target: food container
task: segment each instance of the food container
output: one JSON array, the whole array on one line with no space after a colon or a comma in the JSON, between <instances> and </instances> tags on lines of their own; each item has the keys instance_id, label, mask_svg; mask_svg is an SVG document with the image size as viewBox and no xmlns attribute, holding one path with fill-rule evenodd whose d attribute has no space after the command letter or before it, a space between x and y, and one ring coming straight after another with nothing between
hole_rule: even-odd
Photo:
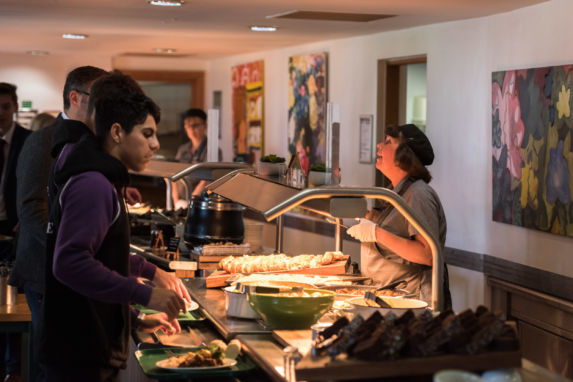
<instances>
[{"instance_id":1,"label":"food container","mask_svg":"<svg viewBox=\"0 0 573 382\"><path fill-rule=\"evenodd\" d=\"M303 289L302 291L290 293L256 293L249 291L247 295L249 303L253 309L260 314L266 324L273 329L284 329L288 330L307 329L317 322L317 320L331 308L334 301L334 292L330 291L315 289Z\"/></svg>"},{"instance_id":2,"label":"food container","mask_svg":"<svg viewBox=\"0 0 573 382\"><path fill-rule=\"evenodd\" d=\"M346 300L352 298L364 296L367 291L373 292L379 288L379 286L369 285L330 285L319 288L321 289L333 291L336 294L335 299L338 301L342 300ZM404 297L408 296L412 297L411 293L404 289L385 289L376 293L377 296L381 297L385 296L394 297Z\"/></svg>"},{"instance_id":3,"label":"food container","mask_svg":"<svg viewBox=\"0 0 573 382\"><path fill-rule=\"evenodd\" d=\"M224 288L225 300L226 312L227 316L246 319L259 319L260 315L254 311L247 301L247 295L239 290L236 289L235 286L229 286Z\"/></svg>"},{"instance_id":4,"label":"food container","mask_svg":"<svg viewBox=\"0 0 573 382\"><path fill-rule=\"evenodd\" d=\"M425 301L414 299L382 296L381 298L393 308L385 308L370 306L368 305L363 297L358 297L352 298L346 301L352 306L352 310L355 314L359 314L366 319L375 312L377 311L384 316L385 315L390 312L394 313L396 316L400 316L408 310L412 310L416 316L423 313L425 309L427 309L428 305Z\"/></svg>"},{"instance_id":5,"label":"food container","mask_svg":"<svg viewBox=\"0 0 573 382\"><path fill-rule=\"evenodd\" d=\"M239 204L232 201L216 195L199 195L193 197L189 205L189 209L187 219L185 225L184 239L186 244L192 247L219 242L231 242L237 244L243 243L244 234L243 211L245 208Z\"/></svg>"},{"instance_id":6,"label":"food container","mask_svg":"<svg viewBox=\"0 0 573 382\"><path fill-rule=\"evenodd\" d=\"M280 281L274 281L270 280L263 282L248 282L238 283L224 288L226 308L226 312L227 316L248 319L258 319L262 317L256 312L252 308L247 300L247 290L249 287L278 288L314 288L313 285L298 282Z\"/></svg>"}]
</instances>

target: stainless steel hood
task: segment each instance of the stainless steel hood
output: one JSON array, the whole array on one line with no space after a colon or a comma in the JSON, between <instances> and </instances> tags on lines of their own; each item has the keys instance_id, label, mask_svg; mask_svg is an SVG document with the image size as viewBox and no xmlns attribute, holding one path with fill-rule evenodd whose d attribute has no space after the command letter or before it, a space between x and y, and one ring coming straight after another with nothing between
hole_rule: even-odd
<instances>
[{"instance_id":1,"label":"stainless steel hood","mask_svg":"<svg viewBox=\"0 0 573 382\"><path fill-rule=\"evenodd\" d=\"M193 164L174 162L152 160L144 171L137 173L140 175L166 178L172 181L176 181L187 175L191 175L194 179L213 181L229 173L238 169L245 169L250 168L249 164L233 162L205 162Z\"/></svg>"},{"instance_id":2,"label":"stainless steel hood","mask_svg":"<svg viewBox=\"0 0 573 382\"><path fill-rule=\"evenodd\" d=\"M154 177L160 177L165 179L167 184L166 197L166 209L170 210L174 208L171 197L172 186L172 182L179 180L185 176L189 175L195 179L211 181L218 179L223 176L238 169L252 169L248 164L235 162L205 162L193 164L174 162L152 160L148 165L144 171L136 173L140 175Z\"/></svg>"}]
</instances>

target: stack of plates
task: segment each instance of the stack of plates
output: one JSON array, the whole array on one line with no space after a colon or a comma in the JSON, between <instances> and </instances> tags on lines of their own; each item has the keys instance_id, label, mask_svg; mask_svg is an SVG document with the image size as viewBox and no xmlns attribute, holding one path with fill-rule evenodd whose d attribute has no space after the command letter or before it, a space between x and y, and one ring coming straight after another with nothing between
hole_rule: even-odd
<instances>
[{"instance_id":1,"label":"stack of plates","mask_svg":"<svg viewBox=\"0 0 573 382\"><path fill-rule=\"evenodd\" d=\"M250 243L246 242L242 244L225 243L227 244L213 244L205 245L199 248L199 254L205 256L230 255L241 255L250 253L251 249Z\"/></svg>"}]
</instances>

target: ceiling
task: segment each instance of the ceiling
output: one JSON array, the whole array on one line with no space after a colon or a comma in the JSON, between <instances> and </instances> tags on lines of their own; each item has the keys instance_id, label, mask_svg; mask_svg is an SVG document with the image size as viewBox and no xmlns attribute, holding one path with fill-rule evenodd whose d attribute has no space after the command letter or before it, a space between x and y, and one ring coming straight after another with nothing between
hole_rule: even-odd
<instances>
[{"instance_id":1,"label":"ceiling","mask_svg":"<svg viewBox=\"0 0 573 382\"><path fill-rule=\"evenodd\" d=\"M545 1L541 0L293 0L186 0L182 7L160 7L150 5L147 0L0 0L0 53L23 53L34 50L48 51L50 55L76 54L86 52L109 55L156 55L155 48L176 49L175 55L208 59L321 41L375 33L449 21L480 17L509 11ZM389 18L365 22L285 19L267 17L294 10L351 13L397 15ZM252 25L271 25L280 27L277 32L253 32L248 29ZM86 40L68 40L61 38L62 33L78 33L90 35Z\"/></svg>"}]
</instances>

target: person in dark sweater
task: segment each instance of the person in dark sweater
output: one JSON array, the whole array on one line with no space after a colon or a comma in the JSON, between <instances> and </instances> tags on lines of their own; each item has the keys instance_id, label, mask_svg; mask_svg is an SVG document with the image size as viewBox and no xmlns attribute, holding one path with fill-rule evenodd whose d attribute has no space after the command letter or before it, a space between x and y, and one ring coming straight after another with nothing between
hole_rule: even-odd
<instances>
[{"instance_id":1,"label":"person in dark sweater","mask_svg":"<svg viewBox=\"0 0 573 382\"><path fill-rule=\"evenodd\" d=\"M128 182L128 170L142 171L159 147L156 134L159 110L153 101L141 93L125 91L123 85L132 79L115 72L113 81L97 80L92 87L91 96L95 111L96 135L85 134L77 143L64 145L54 166L53 175L56 194L50 194L50 221L48 225L48 261L45 294L40 325L40 355L46 367L46 381L115 381L120 368L124 368L128 357L129 333L132 323L147 331L163 330L172 333L181 331L175 318L185 307L184 301L175 291L141 284L132 274L129 247L130 242L128 217L122 192ZM129 303L137 303L162 312L154 315L136 317L138 312L130 310Z\"/></svg>"}]
</instances>

